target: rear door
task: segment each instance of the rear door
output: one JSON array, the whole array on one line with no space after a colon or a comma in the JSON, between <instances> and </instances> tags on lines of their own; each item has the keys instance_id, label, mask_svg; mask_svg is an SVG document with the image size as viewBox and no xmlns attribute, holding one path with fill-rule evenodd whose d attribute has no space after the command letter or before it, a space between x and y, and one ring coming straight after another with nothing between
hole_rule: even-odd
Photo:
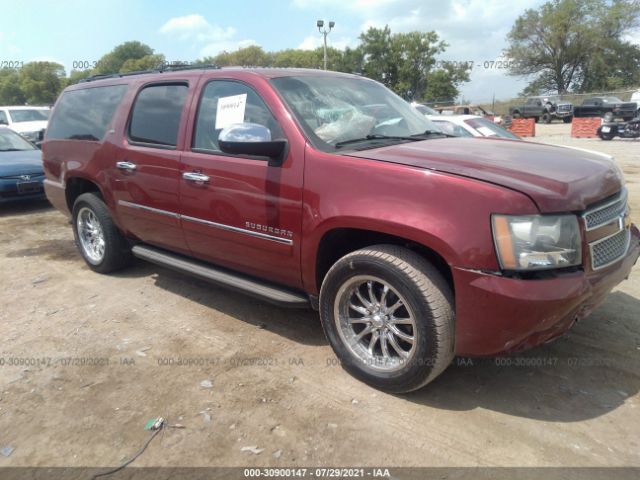
<instances>
[{"instance_id":1,"label":"rear door","mask_svg":"<svg viewBox=\"0 0 640 480\"><path fill-rule=\"evenodd\" d=\"M273 112L279 110L278 115L285 115L283 106L272 96L269 105L254 87L240 81L214 78L203 86L194 121L191 148L187 148L182 157L181 202L183 230L193 256L227 267L294 287L300 287L300 256L302 193L304 158L304 146L291 144L286 158L281 166L270 166L265 158L224 154L218 147L218 136L229 121L258 123L270 129L273 139L287 138L282 125L282 117L277 118ZM236 115L224 115L229 104L237 105Z\"/></svg>"},{"instance_id":2,"label":"rear door","mask_svg":"<svg viewBox=\"0 0 640 480\"><path fill-rule=\"evenodd\" d=\"M179 219L180 153L184 135L184 123L189 95L189 84L185 80L145 84L138 90L130 112L125 135L121 145L116 148L114 181L112 187L121 224L125 229L143 242L184 253L188 252Z\"/></svg>"}]
</instances>

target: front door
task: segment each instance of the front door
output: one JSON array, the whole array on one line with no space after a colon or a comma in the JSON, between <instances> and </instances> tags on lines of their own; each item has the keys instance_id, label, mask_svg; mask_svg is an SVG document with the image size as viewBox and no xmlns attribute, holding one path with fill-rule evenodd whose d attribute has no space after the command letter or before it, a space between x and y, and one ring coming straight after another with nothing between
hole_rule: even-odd
<instances>
[{"instance_id":1,"label":"front door","mask_svg":"<svg viewBox=\"0 0 640 480\"><path fill-rule=\"evenodd\" d=\"M281 125L265 102L250 85L236 81L226 80L212 80L204 86L194 122L191 148L186 148L182 158L182 178L180 192L183 231L193 256L227 267L294 287L300 287L300 246L303 168L304 153L295 154L291 148L282 166L269 166L266 158L251 158L221 153L218 144L218 135L222 129L232 123L248 122L261 124L269 128L273 139L286 138Z\"/></svg>"}]
</instances>

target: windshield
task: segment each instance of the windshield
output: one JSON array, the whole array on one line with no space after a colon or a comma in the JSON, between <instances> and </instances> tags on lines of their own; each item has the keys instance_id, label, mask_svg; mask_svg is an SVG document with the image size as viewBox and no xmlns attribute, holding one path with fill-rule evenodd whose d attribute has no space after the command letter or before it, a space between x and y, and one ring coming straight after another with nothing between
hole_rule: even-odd
<instances>
[{"instance_id":1,"label":"windshield","mask_svg":"<svg viewBox=\"0 0 640 480\"><path fill-rule=\"evenodd\" d=\"M519 137L497 125L493 122L484 118L472 118L465 120L465 123L481 134L482 136L489 137L497 136L497 137L517 140L521 139Z\"/></svg>"},{"instance_id":2,"label":"windshield","mask_svg":"<svg viewBox=\"0 0 640 480\"><path fill-rule=\"evenodd\" d=\"M18 134L7 128L0 128L0 152L13 151L35 150L37 148L24 139Z\"/></svg>"},{"instance_id":3,"label":"windshield","mask_svg":"<svg viewBox=\"0 0 640 480\"><path fill-rule=\"evenodd\" d=\"M419 104L416 104L412 106L418 111L424 115L438 115L439 113L435 110L427 106Z\"/></svg>"},{"instance_id":4,"label":"windshield","mask_svg":"<svg viewBox=\"0 0 640 480\"><path fill-rule=\"evenodd\" d=\"M48 120L50 110L46 109L16 109L14 110L9 110L9 113L13 122L18 123L24 122L39 121L44 121Z\"/></svg>"},{"instance_id":5,"label":"windshield","mask_svg":"<svg viewBox=\"0 0 640 480\"><path fill-rule=\"evenodd\" d=\"M604 97L603 100L604 102L609 103L623 103L622 100L616 97Z\"/></svg>"},{"instance_id":6,"label":"windshield","mask_svg":"<svg viewBox=\"0 0 640 480\"><path fill-rule=\"evenodd\" d=\"M438 131L433 123L404 100L380 84L367 79L321 75L317 76L281 77L270 80L290 108L314 145L323 151L334 151L347 143L355 146L359 138L363 142L357 144L358 149L378 147L382 143L396 143L409 140L411 136L421 135L428 131Z\"/></svg>"}]
</instances>

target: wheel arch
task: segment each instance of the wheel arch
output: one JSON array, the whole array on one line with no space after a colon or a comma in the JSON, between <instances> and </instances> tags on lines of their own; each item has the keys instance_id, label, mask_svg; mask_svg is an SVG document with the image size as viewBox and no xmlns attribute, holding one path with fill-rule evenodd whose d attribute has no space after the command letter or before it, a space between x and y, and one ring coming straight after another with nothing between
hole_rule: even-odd
<instances>
[{"instance_id":1,"label":"wheel arch","mask_svg":"<svg viewBox=\"0 0 640 480\"><path fill-rule=\"evenodd\" d=\"M84 177L75 176L66 179L65 188L65 197L68 209L71 212L76 199L81 195L85 193L94 192L98 193L104 199L104 196L100 187L97 183Z\"/></svg>"},{"instance_id":2,"label":"wheel arch","mask_svg":"<svg viewBox=\"0 0 640 480\"><path fill-rule=\"evenodd\" d=\"M455 293L452 271L450 265L443 254L433 247L415 239L397 235L378 229L343 227L335 227L324 232L320 239L316 248L313 279L315 283L316 291L319 291L328 271L334 263L347 254L365 247L382 244L386 244L402 246L417 253L427 260L431 262L446 279L451 289Z\"/></svg>"}]
</instances>

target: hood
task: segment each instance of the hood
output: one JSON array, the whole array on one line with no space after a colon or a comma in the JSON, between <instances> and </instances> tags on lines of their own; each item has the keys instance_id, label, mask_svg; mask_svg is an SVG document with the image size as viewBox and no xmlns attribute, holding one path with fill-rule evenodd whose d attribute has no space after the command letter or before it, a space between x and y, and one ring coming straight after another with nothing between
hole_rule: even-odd
<instances>
[{"instance_id":1,"label":"hood","mask_svg":"<svg viewBox=\"0 0 640 480\"><path fill-rule=\"evenodd\" d=\"M43 166L40 150L31 150L29 151L7 152L0 152L0 177L14 176L28 174L43 174Z\"/></svg>"},{"instance_id":2,"label":"hood","mask_svg":"<svg viewBox=\"0 0 640 480\"><path fill-rule=\"evenodd\" d=\"M575 211L584 210L588 205L619 192L623 183L622 173L613 161L602 155L574 149L521 141L486 138L446 138L407 143L367 150L344 153L350 156L384 161L443 172L480 180L518 191L529 196L543 213Z\"/></svg>"},{"instance_id":3,"label":"hood","mask_svg":"<svg viewBox=\"0 0 640 480\"><path fill-rule=\"evenodd\" d=\"M48 122L46 119L41 121L19 122L11 124L10 128L15 131L19 133L38 131L43 130L41 129L46 129Z\"/></svg>"}]
</instances>

